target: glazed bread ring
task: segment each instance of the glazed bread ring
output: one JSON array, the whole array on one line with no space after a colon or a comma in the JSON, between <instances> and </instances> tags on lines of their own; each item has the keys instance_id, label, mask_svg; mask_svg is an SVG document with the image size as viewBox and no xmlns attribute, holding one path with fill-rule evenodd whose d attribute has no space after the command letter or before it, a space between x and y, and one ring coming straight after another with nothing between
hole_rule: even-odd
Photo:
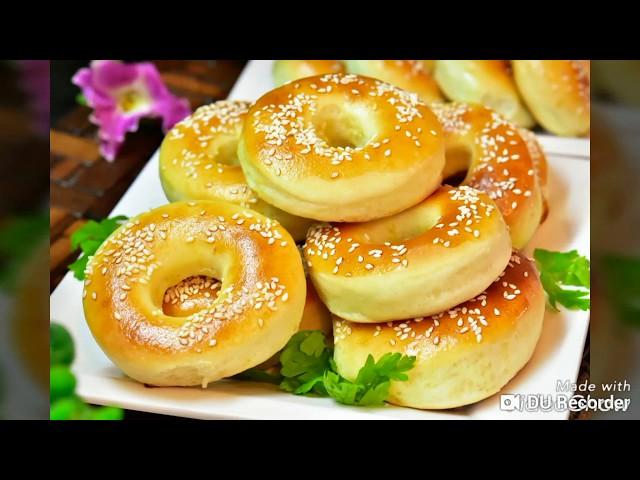
<instances>
[{"instance_id":1,"label":"glazed bread ring","mask_svg":"<svg viewBox=\"0 0 640 480\"><path fill-rule=\"evenodd\" d=\"M345 73L345 68L343 62L336 60L276 60L273 69L274 82L276 86L280 86L291 81L306 77L331 73Z\"/></svg>"},{"instance_id":2,"label":"glazed bread ring","mask_svg":"<svg viewBox=\"0 0 640 480\"><path fill-rule=\"evenodd\" d=\"M433 104L432 108L442 124L446 140L446 157L447 161L444 173L445 178L460 172L468 171L462 183L486 192L495 201L503 215L509 228L514 248L522 248L530 240L540 223L543 215L543 202L541 189L536 172L536 165L530 151L529 146L517 127L492 110L478 105L454 104Z\"/></svg>"},{"instance_id":3,"label":"glazed bread ring","mask_svg":"<svg viewBox=\"0 0 640 480\"><path fill-rule=\"evenodd\" d=\"M513 60L512 64L516 83L525 102L536 119L546 130L561 136L586 136L590 130L590 70L588 61L564 60Z\"/></svg>"},{"instance_id":4,"label":"glazed bread ring","mask_svg":"<svg viewBox=\"0 0 640 480\"><path fill-rule=\"evenodd\" d=\"M434 76L439 86L447 97L453 101L469 103L478 103L494 109L519 126L529 128L533 126L535 122L533 118L522 101L516 87L508 62L501 60L437 60Z\"/></svg>"},{"instance_id":5,"label":"glazed bread ring","mask_svg":"<svg viewBox=\"0 0 640 480\"><path fill-rule=\"evenodd\" d=\"M323 332L330 342L332 335L332 321L331 314L318 295L312 283L308 278L307 283L307 295L301 322L300 321L299 331L310 330L318 330Z\"/></svg>"},{"instance_id":6,"label":"glazed bread ring","mask_svg":"<svg viewBox=\"0 0 640 480\"><path fill-rule=\"evenodd\" d=\"M520 127L519 132L520 134L526 142L530 153L541 190L543 201L543 213L541 223L545 219L548 213L548 200L549 196L548 187L548 164L546 155L536 136L532 131Z\"/></svg>"},{"instance_id":7,"label":"glazed bread ring","mask_svg":"<svg viewBox=\"0 0 640 480\"><path fill-rule=\"evenodd\" d=\"M332 313L350 321L368 323L438 313L478 294L503 270L511 255L511 241L502 216L488 195L466 186L455 188L444 186L419 204L394 216L369 222L328 226L319 225L310 229L304 251L311 278L321 298Z\"/></svg>"},{"instance_id":8,"label":"glazed bread ring","mask_svg":"<svg viewBox=\"0 0 640 480\"><path fill-rule=\"evenodd\" d=\"M378 80L354 75L328 74L299 80L271 91L259 99L250 109L238 148L238 155L248 183L265 201L295 215L325 221L365 221L394 214L420 202L440 185L444 158L444 143L439 122L428 107L411 94Z\"/></svg>"},{"instance_id":9,"label":"glazed bread ring","mask_svg":"<svg viewBox=\"0 0 640 480\"><path fill-rule=\"evenodd\" d=\"M438 102L443 100L440 90L436 82L427 69L425 69L423 61L415 60L345 60L346 68L348 73L356 74L376 78L405 90L412 92L417 93L423 101L429 103L434 102Z\"/></svg>"},{"instance_id":10,"label":"glazed bread ring","mask_svg":"<svg viewBox=\"0 0 640 480\"><path fill-rule=\"evenodd\" d=\"M414 367L409 371L407 382L391 382L388 401L393 404L422 409L438 409L459 407L479 401L498 392L531 358L541 333L545 306L544 294L533 262L519 253L514 253L505 271L481 294L449 310L430 317L396 321L379 324L360 324L334 318L334 358L339 374L352 381L370 353L377 359L388 352L396 352L417 357Z\"/></svg>"},{"instance_id":11,"label":"glazed bread ring","mask_svg":"<svg viewBox=\"0 0 640 480\"><path fill-rule=\"evenodd\" d=\"M225 200L256 211L276 220L282 224L296 240L302 240L311 224L310 220L297 217L279 209L259 199L247 184L243 173L238 161L236 152L243 122L250 106L250 102L238 101L219 101L212 104L200 107L191 115L174 126L166 136L160 148L160 178L165 194L170 201L191 200Z\"/></svg>"},{"instance_id":12,"label":"glazed bread ring","mask_svg":"<svg viewBox=\"0 0 640 480\"><path fill-rule=\"evenodd\" d=\"M264 361L280 350L298 329L305 301L305 279L299 253L290 235L277 223L253 211L222 201L174 202L140 215L118 229L101 246L88 264L83 294L84 313L88 324L97 342L110 359L128 376L143 383L158 386L205 386L210 382L239 373ZM166 314L163 308L166 291L186 278L203 275L221 281L220 291L211 305L184 316Z\"/></svg>"}]
</instances>

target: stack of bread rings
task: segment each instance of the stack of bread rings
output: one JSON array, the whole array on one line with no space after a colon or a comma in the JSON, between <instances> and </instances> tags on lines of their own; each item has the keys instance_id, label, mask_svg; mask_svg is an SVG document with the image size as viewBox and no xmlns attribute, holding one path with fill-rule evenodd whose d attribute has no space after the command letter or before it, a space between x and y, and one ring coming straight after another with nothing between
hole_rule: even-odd
<instances>
[{"instance_id":1,"label":"stack of bread rings","mask_svg":"<svg viewBox=\"0 0 640 480\"><path fill-rule=\"evenodd\" d=\"M310 75L342 72L353 73L377 78L419 95L423 101L430 103L441 101L445 98L451 101L481 104L493 109L520 127L531 128L538 123L547 131L560 136L576 137L590 135L590 62L583 60L440 60L433 61L421 60L280 60L275 63L274 76L277 86Z\"/></svg>"},{"instance_id":2,"label":"stack of bread rings","mask_svg":"<svg viewBox=\"0 0 640 480\"><path fill-rule=\"evenodd\" d=\"M541 332L545 301L535 264L520 251L532 237L546 214L546 158L534 135L490 108L477 104L445 103L429 74L435 66L429 61L299 61L277 62L275 74L279 86L254 102L222 101L202 107L169 131L160 149L160 179L170 203L130 219L107 239L88 263L83 294L86 319L101 348L129 377L156 386L204 385L257 366L268 368L278 361L276 355L297 330L321 330L334 339L334 360L340 374L352 381L369 354L377 358L390 351L417 357L406 382L391 382L389 403L423 409L453 408L475 402L498 392L530 359ZM394 86L393 82L414 82L411 91Z\"/></svg>"}]
</instances>

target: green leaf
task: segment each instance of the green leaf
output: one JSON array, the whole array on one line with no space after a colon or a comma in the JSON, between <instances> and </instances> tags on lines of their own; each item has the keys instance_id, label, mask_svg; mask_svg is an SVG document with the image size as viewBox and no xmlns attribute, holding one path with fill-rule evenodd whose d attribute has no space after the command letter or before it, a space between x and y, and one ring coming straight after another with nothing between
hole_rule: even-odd
<instances>
[{"instance_id":1,"label":"green leaf","mask_svg":"<svg viewBox=\"0 0 640 480\"><path fill-rule=\"evenodd\" d=\"M85 276L85 272L89 258L94 255L102 243L129 218L125 216L115 216L117 217L108 218L98 222L90 220L77 230L71 236L71 245L72 251L79 248L82 252L81 256L67 268L73 272L75 279L83 280Z\"/></svg>"},{"instance_id":2,"label":"green leaf","mask_svg":"<svg viewBox=\"0 0 640 480\"><path fill-rule=\"evenodd\" d=\"M569 309L590 310L590 262L586 257L580 256L576 250L565 252L557 252L540 249L535 249L534 254L540 273L540 279L547 296L549 305L556 311L559 304Z\"/></svg>"},{"instance_id":3,"label":"green leaf","mask_svg":"<svg viewBox=\"0 0 640 480\"><path fill-rule=\"evenodd\" d=\"M50 367L50 399L52 403L59 399L73 395L76 385L76 379L67 365L55 365Z\"/></svg>"},{"instance_id":4,"label":"green leaf","mask_svg":"<svg viewBox=\"0 0 640 480\"><path fill-rule=\"evenodd\" d=\"M75 350L72 338L67 329L58 323L52 322L50 325L50 365L64 365L69 366L73 362L75 355Z\"/></svg>"},{"instance_id":5,"label":"green leaf","mask_svg":"<svg viewBox=\"0 0 640 480\"><path fill-rule=\"evenodd\" d=\"M339 375L333 356L333 350L328 346L323 331L299 331L289 341L280 355L281 368L280 372L281 378L280 389L298 395L314 394L320 396L330 396L339 403L360 406L382 406L387 399L392 381L405 381L409 378L406 372L413 368L416 359L399 353L387 353L376 362L373 356L369 355L354 382L350 381ZM248 371L251 376L255 372ZM245 376L246 372L240 376Z\"/></svg>"},{"instance_id":6,"label":"green leaf","mask_svg":"<svg viewBox=\"0 0 640 480\"><path fill-rule=\"evenodd\" d=\"M361 386L353 383L346 380L336 373L332 371L326 371L323 380L324 385L328 394L338 402L347 405L353 405L357 404L357 397L361 390Z\"/></svg>"},{"instance_id":7,"label":"green leaf","mask_svg":"<svg viewBox=\"0 0 640 480\"><path fill-rule=\"evenodd\" d=\"M77 103L80 105L87 106L88 106L88 103L85 96L81 93L78 93L75 98Z\"/></svg>"},{"instance_id":8,"label":"green leaf","mask_svg":"<svg viewBox=\"0 0 640 480\"><path fill-rule=\"evenodd\" d=\"M329 368L329 362L333 352L327 346L324 334L319 331L300 331L293 336L283 350L280 356L281 368L280 373L284 379L280 385L283 390L299 394L314 393L318 395L326 394L321 382L325 371Z\"/></svg>"}]
</instances>

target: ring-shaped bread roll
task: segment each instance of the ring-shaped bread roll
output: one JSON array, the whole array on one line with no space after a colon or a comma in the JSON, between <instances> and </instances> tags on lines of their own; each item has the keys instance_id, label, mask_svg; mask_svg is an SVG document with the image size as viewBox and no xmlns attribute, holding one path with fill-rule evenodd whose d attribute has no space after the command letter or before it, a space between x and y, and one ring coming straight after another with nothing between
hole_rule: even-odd
<instances>
[{"instance_id":1,"label":"ring-shaped bread roll","mask_svg":"<svg viewBox=\"0 0 640 480\"><path fill-rule=\"evenodd\" d=\"M128 376L143 383L160 386L179 386L202 385L238 373L263 362L282 348L298 328L304 306L306 285L299 253L290 234L276 222L253 211L222 201L171 203L135 217L115 231L101 246L88 264L83 294L85 318L97 342L110 359ZM220 280L222 284L212 305L185 316L167 315L163 308L166 290L187 278L201 275Z\"/></svg>"},{"instance_id":2,"label":"ring-shaped bread roll","mask_svg":"<svg viewBox=\"0 0 640 480\"><path fill-rule=\"evenodd\" d=\"M437 60L434 77L446 97L453 101L468 103L477 103L492 108L520 127L530 128L536 123L520 97L511 72L509 62L502 60Z\"/></svg>"},{"instance_id":3,"label":"ring-shaped bread roll","mask_svg":"<svg viewBox=\"0 0 640 480\"><path fill-rule=\"evenodd\" d=\"M237 158L237 147L243 123L250 106L249 102L224 100L200 107L191 115L174 126L166 136L160 148L160 178L165 194L170 201L191 200L222 200L234 203L246 208L250 208L281 223L297 241L303 240L312 221L292 215L261 200L247 184Z\"/></svg>"},{"instance_id":4,"label":"ring-shaped bread roll","mask_svg":"<svg viewBox=\"0 0 640 480\"><path fill-rule=\"evenodd\" d=\"M325 221L365 221L394 214L419 202L440 186L444 157L444 143L439 122L430 110L417 96L375 79L353 75L328 74L323 76L305 78L273 90L259 99L250 109L238 149L238 155L249 185L268 203L298 216Z\"/></svg>"},{"instance_id":5,"label":"ring-shaped bread roll","mask_svg":"<svg viewBox=\"0 0 640 480\"><path fill-rule=\"evenodd\" d=\"M278 60L274 62L273 71L274 82L276 87L292 81L311 76L333 73L345 73L345 67L342 61L334 60Z\"/></svg>"},{"instance_id":6,"label":"ring-shaped bread roll","mask_svg":"<svg viewBox=\"0 0 640 480\"><path fill-rule=\"evenodd\" d=\"M459 407L479 401L498 392L530 359L540 336L544 317L545 299L534 263L515 251L504 272L481 294L445 312L429 317L374 324L360 324L334 318L334 359L340 374L353 381L370 353L377 359L388 352L397 352L416 357L415 366L408 372L408 381L391 383L388 400L392 404L422 409L439 409Z\"/></svg>"},{"instance_id":7,"label":"ring-shaped bread roll","mask_svg":"<svg viewBox=\"0 0 640 480\"><path fill-rule=\"evenodd\" d=\"M483 106L452 103L454 104L433 104L432 108L442 124L446 140L446 162L444 178L467 170L466 176L462 183L486 192L495 201L503 215L509 228L514 248L522 248L530 240L540 223L544 213L542 193L536 169L536 164L529 149L529 145L516 126L494 111Z\"/></svg>"},{"instance_id":8,"label":"ring-shaped bread roll","mask_svg":"<svg viewBox=\"0 0 640 480\"><path fill-rule=\"evenodd\" d=\"M443 97L435 80L430 73L424 66L423 61L417 60L345 60L346 69L348 73L361 75L376 78L410 92L417 93L423 101L429 103L442 101Z\"/></svg>"},{"instance_id":9,"label":"ring-shaped bread roll","mask_svg":"<svg viewBox=\"0 0 640 480\"><path fill-rule=\"evenodd\" d=\"M526 142L532 159L542 193L543 203L543 213L541 223L545 219L548 213L548 200L549 196L548 187L548 164L546 155L536 136L532 131L520 127L519 132Z\"/></svg>"},{"instance_id":10,"label":"ring-shaped bread roll","mask_svg":"<svg viewBox=\"0 0 640 480\"><path fill-rule=\"evenodd\" d=\"M503 270L511 255L511 243L506 225L494 202L486 194L465 186L455 188L444 186L419 204L396 215L369 222L312 227L303 248L310 275L321 298L333 314L352 321L367 323L438 313L478 294Z\"/></svg>"},{"instance_id":11,"label":"ring-shaped bread roll","mask_svg":"<svg viewBox=\"0 0 640 480\"><path fill-rule=\"evenodd\" d=\"M547 130L561 136L587 136L590 130L590 66L588 61L568 60L512 60L515 81L522 96L529 109L538 122Z\"/></svg>"}]
</instances>

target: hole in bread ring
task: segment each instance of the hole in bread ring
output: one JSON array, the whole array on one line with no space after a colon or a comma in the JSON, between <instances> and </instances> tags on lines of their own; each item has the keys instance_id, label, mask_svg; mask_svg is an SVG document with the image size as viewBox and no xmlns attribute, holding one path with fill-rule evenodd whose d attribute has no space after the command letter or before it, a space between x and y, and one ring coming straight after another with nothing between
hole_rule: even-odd
<instances>
[{"instance_id":1,"label":"hole in bread ring","mask_svg":"<svg viewBox=\"0 0 640 480\"><path fill-rule=\"evenodd\" d=\"M511 255L511 244L506 225L495 204L486 194L465 186L457 188L444 186L419 204L399 214L370 222L319 226L310 229L304 249L304 253L310 276L320 296L332 313L352 321L368 323L440 312L479 293L503 270Z\"/></svg>"},{"instance_id":2,"label":"hole in bread ring","mask_svg":"<svg viewBox=\"0 0 640 480\"><path fill-rule=\"evenodd\" d=\"M92 333L106 354L129 376L146 384L162 386L205 385L209 382L236 374L262 362L281 349L298 329L305 301L305 278L298 251L290 235L279 224L253 211L224 202L176 202L144 213L121 227L106 240L89 262L83 296L85 316ZM218 296L210 303L185 316L168 315L162 310L167 289L192 276L207 276L221 281Z\"/></svg>"},{"instance_id":3,"label":"hole in bread ring","mask_svg":"<svg viewBox=\"0 0 640 480\"><path fill-rule=\"evenodd\" d=\"M497 393L531 358L542 329L545 305L545 298L533 261L515 251L505 270L482 293L467 301L436 315L376 324L355 323L334 317L334 357L339 373L353 381L370 353L377 359L389 351L417 357L414 367L409 371L407 382L391 382L388 401L397 405L423 409L453 408L473 403Z\"/></svg>"}]
</instances>

